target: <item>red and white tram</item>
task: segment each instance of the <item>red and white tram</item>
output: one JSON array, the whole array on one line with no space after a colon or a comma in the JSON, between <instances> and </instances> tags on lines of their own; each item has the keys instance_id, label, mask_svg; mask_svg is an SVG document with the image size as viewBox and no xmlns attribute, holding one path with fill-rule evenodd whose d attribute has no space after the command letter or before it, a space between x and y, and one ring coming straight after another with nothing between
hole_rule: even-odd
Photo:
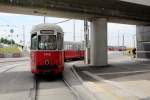
<instances>
[{"instance_id":1,"label":"red and white tram","mask_svg":"<svg viewBox=\"0 0 150 100\"><path fill-rule=\"evenodd\" d=\"M32 73L36 74L43 73L51 73L55 75L61 75L64 69L64 60L72 60L84 58L84 52L85 54L84 47L84 42L64 42L63 40L64 36L63 31L59 26L52 24L41 24L34 26L31 32L31 69ZM120 48L112 46L110 46L109 45L108 50L126 50L126 48L124 47L120 47ZM64 51L63 49L64 46Z\"/></svg>"},{"instance_id":2,"label":"red and white tram","mask_svg":"<svg viewBox=\"0 0 150 100\"><path fill-rule=\"evenodd\" d=\"M82 42L64 42L64 57L66 58L63 58L67 61L68 60L72 60L83 59L84 57L84 43Z\"/></svg>"},{"instance_id":3,"label":"red and white tram","mask_svg":"<svg viewBox=\"0 0 150 100\"><path fill-rule=\"evenodd\" d=\"M63 43L63 36L64 38L63 30L59 26L51 24L40 24L33 27L33 28L31 32L31 69L32 73L36 74L43 73L51 73L55 75L57 75L62 74L64 67L64 60Z\"/></svg>"}]
</instances>

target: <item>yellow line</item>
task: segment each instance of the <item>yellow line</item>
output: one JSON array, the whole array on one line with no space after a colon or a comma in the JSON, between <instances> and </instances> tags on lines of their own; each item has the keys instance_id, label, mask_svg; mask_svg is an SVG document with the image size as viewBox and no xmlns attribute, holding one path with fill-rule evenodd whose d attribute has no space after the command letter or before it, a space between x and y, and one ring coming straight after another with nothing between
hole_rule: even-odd
<instances>
[{"instance_id":1,"label":"yellow line","mask_svg":"<svg viewBox=\"0 0 150 100\"><path fill-rule=\"evenodd\" d=\"M113 85L115 84L110 84L109 82L105 82L108 80L100 79L100 77L94 75L87 71L84 71L82 72L89 76L97 80L98 80L98 82L94 82L90 81L91 82L85 82L85 84L87 84L89 89L96 91L94 92L98 93L98 91L101 96L100 92L101 93L107 96L104 96L108 98L106 99L104 100L108 100L107 99L110 100L138 100L138 97L128 94L128 93L120 88L118 88L117 84Z\"/></svg>"},{"instance_id":2,"label":"yellow line","mask_svg":"<svg viewBox=\"0 0 150 100\"><path fill-rule=\"evenodd\" d=\"M108 89L107 89L99 84L97 84L93 82L88 82L87 86L88 84L88 87L92 87L92 89L96 90L96 92L102 93L106 96L103 98L109 98L109 100L124 100L123 97L120 96L115 94L115 93L112 92Z\"/></svg>"}]
</instances>

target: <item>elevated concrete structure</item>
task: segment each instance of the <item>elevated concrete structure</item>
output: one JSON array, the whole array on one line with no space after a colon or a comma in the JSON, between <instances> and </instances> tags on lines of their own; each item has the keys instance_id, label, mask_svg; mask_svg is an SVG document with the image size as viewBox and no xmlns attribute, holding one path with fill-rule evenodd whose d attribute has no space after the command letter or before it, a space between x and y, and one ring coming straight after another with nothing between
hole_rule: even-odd
<instances>
[{"instance_id":1,"label":"elevated concrete structure","mask_svg":"<svg viewBox=\"0 0 150 100\"><path fill-rule=\"evenodd\" d=\"M38 15L50 16L61 17L69 18L82 19L86 19L103 17L107 18L109 22L116 22L123 23L127 21L129 21L127 23L139 24L139 23L143 24L147 24L147 22L150 22L150 8L149 6L126 2L127 0L122 0L123 1L117 0L0 0L0 11L4 12L17 13L25 14Z\"/></svg>"},{"instance_id":2,"label":"elevated concrete structure","mask_svg":"<svg viewBox=\"0 0 150 100\"><path fill-rule=\"evenodd\" d=\"M140 58L150 59L150 26L137 26L137 57Z\"/></svg>"},{"instance_id":3,"label":"elevated concrete structure","mask_svg":"<svg viewBox=\"0 0 150 100\"><path fill-rule=\"evenodd\" d=\"M96 66L103 66L107 65L107 19L105 18L100 18L98 19L93 19L91 22L91 30L90 34L91 38L90 53L90 64Z\"/></svg>"}]
</instances>

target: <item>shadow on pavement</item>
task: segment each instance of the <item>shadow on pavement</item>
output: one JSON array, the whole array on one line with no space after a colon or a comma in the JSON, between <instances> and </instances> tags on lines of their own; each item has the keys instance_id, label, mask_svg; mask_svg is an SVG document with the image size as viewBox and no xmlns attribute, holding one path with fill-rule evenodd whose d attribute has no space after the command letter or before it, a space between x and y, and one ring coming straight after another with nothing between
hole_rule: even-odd
<instances>
[{"instance_id":1,"label":"shadow on pavement","mask_svg":"<svg viewBox=\"0 0 150 100\"><path fill-rule=\"evenodd\" d=\"M102 79L108 80L113 79L111 80L115 79L119 79L123 80L123 78L128 78L130 80L134 80L145 79L150 80L150 78L148 77L144 77L141 75L145 74L149 74L150 72L150 64L149 64L150 62L145 62L147 63L143 62L136 62L131 63L121 63L113 64L106 66L101 66L103 67L99 66L98 67L92 66L79 66L77 65L73 68L75 68L77 72L83 80L88 81L98 81L94 79L88 75L82 72L87 71L91 73L91 74L99 76ZM137 78L134 77L137 76Z\"/></svg>"},{"instance_id":2,"label":"shadow on pavement","mask_svg":"<svg viewBox=\"0 0 150 100\"><path fill-rule=\"evenodd\" d=\"M45 82L50 82L62 80L62 77L64 76L60 75L58 76L50 74L46 73L48 74L40 74L35 76L35 77L38 81Z\"/></svg>"}]
</instances>

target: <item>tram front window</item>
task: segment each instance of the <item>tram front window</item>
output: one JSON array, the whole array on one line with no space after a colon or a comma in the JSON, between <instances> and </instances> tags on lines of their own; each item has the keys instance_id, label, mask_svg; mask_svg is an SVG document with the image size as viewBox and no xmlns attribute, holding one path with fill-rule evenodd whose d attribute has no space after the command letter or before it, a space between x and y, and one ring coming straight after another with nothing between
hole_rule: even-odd
<instances>
[{"instance_id":1,"label":"tram front window","mask_svg":"<svg viewBox=\"0 0 150 100\"><path fill-rule=\"evenodd\" d=\"M39 46L39 50L56 50L57 48L57 46L56 35L40 35L38 36Z\"/></svg>"}]
</instances>

